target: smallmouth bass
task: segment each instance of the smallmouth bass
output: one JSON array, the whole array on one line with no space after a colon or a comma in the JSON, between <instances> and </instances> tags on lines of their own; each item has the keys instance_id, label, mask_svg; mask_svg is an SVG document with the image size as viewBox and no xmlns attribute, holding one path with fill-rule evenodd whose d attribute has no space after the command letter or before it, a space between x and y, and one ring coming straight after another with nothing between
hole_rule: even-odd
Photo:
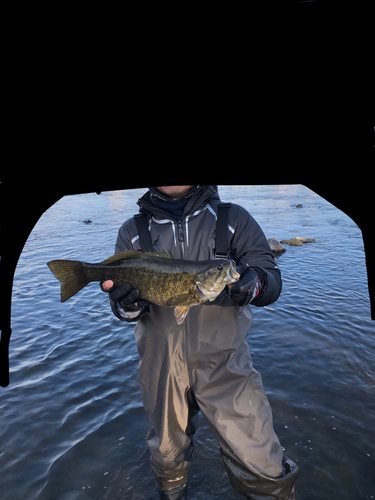
<instances>
[{"instance_id":1,"label":"smallmouth bass","mask_svg":"<svg viewBox=\"0 0 375 500\"><path fill-rule=\"evenodd\" d=\"M174 313L177 323L181 324L185 319L190 307L208 301L213 301L227 285L239 280L234 260L218 259L202 261L192 261L176 259L164 251L143 253L131 250L126 251L116 254L100 263L92 264L80 261L68 260L55 260L47 263L48 267L61 284L61 302L64 302L82 289L90 282L112 280L115 286L127 283L140 291L140 299L145 299L156 305L174 308Z\"/></svg>"}]
</instances>

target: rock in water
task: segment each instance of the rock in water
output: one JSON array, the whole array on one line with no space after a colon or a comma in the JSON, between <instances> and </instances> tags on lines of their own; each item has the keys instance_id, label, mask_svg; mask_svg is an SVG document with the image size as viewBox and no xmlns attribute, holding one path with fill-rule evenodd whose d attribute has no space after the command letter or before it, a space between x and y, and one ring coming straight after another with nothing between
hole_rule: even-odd
<instances>
[{"instance_id":1,"label":"rock in water","mask_svg":"<svg viewBox=\"0 0 375 500\"><path fill-rule=\"evenodd\" d=\"M282 253L286 251L285 247L277 240L274 238L270 238L269 237L268 242L272 251L276 253Z\"/></svg>"},{"instance_id":2,"label":"rock in water","mask_svg":"<svg viewBox=\"0 0 375 500\"><path fill-rule=\"evenodd\" d=\"M302 241L301 241L297 238L292 238L294 239L281 240L281 243L284 244L288 244L292 246L301 246L303 245Z\"/></svg>"},{"instance_id":3,"label":"rock in water","mask_svg":"<svg viewBox=\"0 0 375 500\"><path fill-rule=\"evenodd\" d=\"M315 239L311 239L302 237L297 237L295 238L301 241L301 242L305 244L306 243L310 243L315 242Z\"/></svg>"},{"instance_id":4,"label":"rock in water","mask_svg":"<svg viewBox=\"0 0 375 500\"><path fill-rule=\"evenodd\" d=\"M298 204L297 206L296 204L296 208L301 208L304 206L302 204Z\"/></svg>"}]
</instances>

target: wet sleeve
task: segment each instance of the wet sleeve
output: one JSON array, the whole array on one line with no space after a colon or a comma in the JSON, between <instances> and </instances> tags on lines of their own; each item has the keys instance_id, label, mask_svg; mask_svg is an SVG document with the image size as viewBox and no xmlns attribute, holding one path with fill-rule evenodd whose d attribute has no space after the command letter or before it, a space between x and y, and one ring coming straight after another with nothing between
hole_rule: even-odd
<instances>
[{"instance_id":1,"label":"wet sleeve","mask_svg":"<svg viewBox=\"0 0 375 500\"><path fill-rule=\"evenodd\" d=\"M262 288L262 292L251 303L259 308L270 304L276 301L280 295L282 287L281 273L275 262L274 257L267 240L261 228L255 220L244 208L237 205L232 205L230 216L230 224L234 232L231 243L231 249L232 255L237 265L244 265L248 264L250 268L255 270L261 282Z\"/></svg>"}]
</instances>

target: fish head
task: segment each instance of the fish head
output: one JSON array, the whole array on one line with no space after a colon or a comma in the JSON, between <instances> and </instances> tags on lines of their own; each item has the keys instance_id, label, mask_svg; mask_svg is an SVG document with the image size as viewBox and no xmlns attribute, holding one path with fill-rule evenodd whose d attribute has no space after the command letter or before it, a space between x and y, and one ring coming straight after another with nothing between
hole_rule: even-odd
<instances>
[{"instance_id":1,"label":"fish head","mask_svg":"<svg viewBox=\"0 0 375 500\"><path fill-rule=\"evenodd\" d=\"M214 259L197 275L196 286L196 290L203 300L207 301L208 300L213 301L222 291L228 284L238 281L238 274L236 270L236 266L234 260L220 259Z\"/></svg>"}]
</instances>

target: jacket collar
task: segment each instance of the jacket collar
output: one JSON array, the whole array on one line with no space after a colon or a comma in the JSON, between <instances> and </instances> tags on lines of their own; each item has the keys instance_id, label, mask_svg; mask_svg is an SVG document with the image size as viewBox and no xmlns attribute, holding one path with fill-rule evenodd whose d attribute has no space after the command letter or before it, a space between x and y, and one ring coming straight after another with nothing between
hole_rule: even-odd
<instances>
[{"instance_id":1,"label":"jacket collar","mask_svg":"<svg viewBox=\"0 0 375 500\"><path fill-rule=\"evenodd\" d=\"M189 198L182 215L181 220L185 219L189 215L196 211L212 199L220 199L218 194L217 185L206 186L200 185L189 190L183 198ZM152 197L156 197L159 202L163 201L167 204L169 199L153 187L151 187L137 202L140 208L140 212L148 214L157 218L166 218L173 219L170 213L160 208L160 202L158 207L154 206L152 202Z\"/></svg>"}]
</instances>

